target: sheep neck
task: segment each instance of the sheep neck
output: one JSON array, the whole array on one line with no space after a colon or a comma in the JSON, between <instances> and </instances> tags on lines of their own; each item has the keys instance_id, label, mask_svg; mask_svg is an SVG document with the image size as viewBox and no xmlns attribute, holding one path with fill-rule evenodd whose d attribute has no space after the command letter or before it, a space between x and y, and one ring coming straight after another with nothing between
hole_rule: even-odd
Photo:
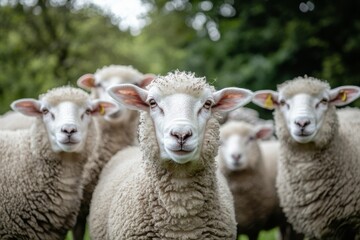
<instances>
[{"instance_id":1,"label":"sheep neck","mask_svg":"<svg viewBox=\"0 0 360 240\"><path fill-rule=\"evenodd\" d=\"M37 162L41 161L41 164L31 163L32 168L33 179L36 181L35 188L29 191L36 192L46 192L50 202L41 200L38 203L38 211L45 210L41 213L52 223L48 227L52 226L53 229L48 229L49 232L58 232L60 235L65 236L67 229L71 228L75 222L76 214L80 205L80 201L82 193L82 187L80 182L83 169L87 159L88 153L92 151L96 146L96 139L93 138L94 130L93 124L90 125L84 151L80 153L64 153L66 152L54 153L51 149L44 123L38 119L31 129L31 149L34 155L32 159ZM60 219L64 221L54 220Z\"/></svg>"},{"instance_id":2,"label":"sheep neck","mask_svg":"<svg viewBox=\"0 0 360 240\"><path fill-rule=\"evenodd\" d=\"M122 149L128 146L136 144L136 130L138 125L138 121L139 115L137 111L131 110L127 110L123 115L118 121L110 122L104 119L100 118L97 119L97 123L100 129L101 135L101 140L102 144L100 157L106 162L117 152Z\"/></svg>"},{"instance_id":3,"label":"sheep neck","mask_svg":"<svg viewBox=\"0 0 360 240\"><path fill-rule=\"evenodd\" d=\"M219 122L214 118L209 118L204 138L204 143L207 147L202 147L200 159L194 162L180 165L171 161L165 161L160 159L159 147L156 139L154 127L151 119L146 113L142 113L141 118L139 131L140 141L140 145L143 154L142 167L145 169L146 175L150 183L150 189L154 189L153 195L157 200L157 208L163 208L168 214L169 220L167 225L158 227L163 228L171 232L172 229L183 229L184 231L195 231L208 224L201 219L200 215L209 211L214 211L209 207L218 206L215 202L219 201L218 196L218 189L216 179L216 174L215 157L217 153L219 130ZM186 220L191 218L191 222Z\"/></svg>"}]
</instances>

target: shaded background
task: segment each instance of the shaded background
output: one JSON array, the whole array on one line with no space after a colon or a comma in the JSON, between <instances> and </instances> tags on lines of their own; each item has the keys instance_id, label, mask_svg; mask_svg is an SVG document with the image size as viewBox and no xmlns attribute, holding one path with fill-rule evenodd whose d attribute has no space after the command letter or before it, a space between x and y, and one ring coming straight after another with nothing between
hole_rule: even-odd
<instances>
[{"instance_id":1,"label":"shaded background","mask_svg":"<svg viewBox=\"0 0 360 240\"><path fill-rule=\"evenodd\" d=\"M94 4L78 0L0 0L0 114L10 109L9 105L13 100L25 97L36 97L50 88L66 84L76 85L76 80L85 73L92 73L102 66L112 64L132 65L144 73L164 74L175 69L193 71L199 76L206 76L209 82L220 88L231 86L248 88L252 90L275 89L277 84L289 79L305 74L329 81L332 87L343 85L360 85L360 1L356 0L309 1L303 0L230 0L208 1L168 0L141 0L146 11L141 17L141 27L136 29L124 26L122 18ZM270 112L262 111L263 118L271 117ZM352 106L360 106L359 99Z\"/></svg>"}]
</instances>

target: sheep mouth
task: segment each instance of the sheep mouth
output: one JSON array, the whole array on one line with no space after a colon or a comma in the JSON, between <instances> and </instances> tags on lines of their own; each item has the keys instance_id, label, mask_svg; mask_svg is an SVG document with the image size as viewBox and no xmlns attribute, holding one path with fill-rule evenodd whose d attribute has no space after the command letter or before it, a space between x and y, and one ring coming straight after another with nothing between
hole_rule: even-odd
<instances>
[{"instance_id":1,"label":"sheep mouth","mask_svg":"<svg viewBox=\"0 0 360 240\"><path fill-rule=\"evenodd\" d=\"M185 150L173 150L171 151L177 155L186 155L192 152L194 150L189 151Z\"/></svg>"},{"instance_id":2,"label":"sheep mouth","mask_svg":"<svg viewBox=\"0 0 360 240\"><path fill-rule=\"evenodd\" d=\"M70 138L65 140L59 141L59 142L64 145L75 145L79 143L79 141L78 141Z\"/></svg>"}]
</instances>

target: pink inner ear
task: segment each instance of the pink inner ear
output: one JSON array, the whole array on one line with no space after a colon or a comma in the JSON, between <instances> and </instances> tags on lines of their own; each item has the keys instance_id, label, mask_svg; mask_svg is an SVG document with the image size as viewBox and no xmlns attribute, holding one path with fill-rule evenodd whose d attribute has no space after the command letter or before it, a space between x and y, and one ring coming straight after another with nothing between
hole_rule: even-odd
<instances>
[{"instance_id":1,"label":"pink inner ear","mask_svg":"<svg viewBox=\"0 0 360 240\"><path fill-rule=\"evenodd\" d=\"M261 130L260 128L256 134L256 137L259 139L266 139L270 137L273 132L273 130L269 128L261 128Z\"/></svg>"},{"instance_id":2,"label":"pink inner ear","mask_svg":"<svg viewBox=\"0 0 360 240\"><path fill-rule=\"evenodd\" d=\"M35 100L19 100L12 105L12 108L16 111L28 116L38 116L42 114L39 108L41 108Z\"/></svg>"},{"instance_id":3,"label":"pink inner ear","mask_svg":"<svg viewBox=\"0 0 360 240\"><path fill-rule=\"evenodd\" d=\"M144 77L139 84L139 85L141 88L145 88L148 85L155 79L155 75L149 74L145 74Z\"/></svg>"},{"instance_id":4,"label":"pink inner ear","mask_svg":"<svg viewBox=\"0 0 360 240\"><path fill-rule=\"evenodd\" d=\"M144 102L136 91L132 89L119 89L117 90L116 91L116 95L126 104L130 106L132 106L142 108L146 108L149 106L145 103Z\"/></svg>"},{"instance_id":5,"label":"pink inner ear","mask_svg":"<svg viewBox=\"0 0 360 240\"><path fill-rule=\"evenodd\" d=\"M95 87L95 79L93 74L86 74L82 76L78 79L77 83L78 85L78 86L87 88L91 89L91 88Z\"/></svg>"},{"instance_id":6,"label":"pink inner ear","mask_svg":"<svg viewBox=\"0 0 360 240\"><path fill-rule=\"evenodd\" d=\"M229 94L224 95L221 99L215 106L216 107L220 110L225 110L231 108L236 105L237 105L239 96L239 94L233 94L229 93Z\"/></svg>"}]
</instances>

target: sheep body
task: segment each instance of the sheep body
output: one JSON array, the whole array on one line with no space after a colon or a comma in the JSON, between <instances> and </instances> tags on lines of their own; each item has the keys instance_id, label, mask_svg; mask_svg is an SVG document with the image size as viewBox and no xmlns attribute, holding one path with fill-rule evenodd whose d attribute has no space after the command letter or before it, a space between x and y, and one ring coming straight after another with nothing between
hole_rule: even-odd
<instances>
[{"instance_id":1,"label":"sheep body","mask_svg":"<svg viewBox=\"0 0 360 240\"><path fill-rule=\"evenodd\" d=\"M224 146L220 147L218 158L220 168L228 182L231 192L234 197L235 212L238 225L238 234L245 234L249 236L249 239L256 239L260 231L270 229L279 226L284 226L286 222L285 218L280 208L275 186L277 163L279 155L279 142L275 140L269 141L257 141L257 139L267 138L267 135L271 135L274 130L267 128L256 128L254 125L243 122L236 122L232 121L223 125L220 130L220 136ZM234 159L227 159L227 164L224 157L231 157L224 155L225 151L230 151L229 154L242 156L237 160L242 164L235 167L229 166L236 163ZM237 149L226 148L227 140L234 136L238 137L236 141ZM258 136L263 129L269 133Z\"/></svg>"},{"instance_id":2,"label":"sheep body","mask_svg":"<svg viewBox=\"0 0 360 240\"><path fill-rule=\"evenodd\" d=\"M25 129L30 127L35 121L35 119L31 117L25 116L17 112L11 111L9 111L4 114L0 116L0 130L10 130Z\"/></svg>"},{"instance_id":3,"label":"sheep body","mask_svg":"<svg viewBox=\"0 0 360 240\"><path fill-rule=\"evenodd\" d=\"M311 238L322 239L358 239L360 231L360 144L360 135L356 133L360 126L360 121L338 121L335 106L341 106L354 100L359 96L360 88L351 86L346 86L331 90L328 83L309 77L300 77L278 86L278 94L270 91L256 93L254 99L267 99L267 106L276 105L274 114L277 134L281 144L281 155L278 169L277 186L281 205L286 215L296 230ZM286 109L296 111L295 107L287 106L286 99L293 99L297 96L299 100L305 96L316 103L316 111L323 111L322 119L315 135L312 140L303 143L296 141L287 124L294 124L283 116ZM283 107L278 107L280 97L284 97ZM312 121L308 121L305 126L311 126Z\"/></svg>"},{"instance_id":4,"label":"sheep body","mask_svg":"<svg viewBox=\"0 0 360 240\"><path fill-rule=\"evenodd\" d=\"M235 221L232 197L224 178L215 166L215 157L217 150L219 123L215 116L210 116L207 121L204 136L204 140L201 144L200 159L180 164L172 160L163 159L162 144L158 143L156 124L150 116L148 111L143 111L140 116L139 136L141 155L133 153L134 147L120 152L110 160L100 177L99 183L94 192L89 218L90 234L93 239L215 239L235 239ZM204 89L214 91L203 79L196 78L192 75L177 72L168 76L156 78L149 87L149 96L159 92L168 100L172 94L181 97L186 93L197 98L203 94ZM122 92L122 89L131 96L130 100L136 98L137 94L131 94L135 87L125 86L114 88L113 92ZM148 109L146 104L140 103L140 109ZM145 102L145 91L140 91L143 98ZM140 99L133 102L139 103ZM180 110L179 115L184 113ZM169 106L161 102L165 106Z\"/></svg>"},{"instance_id":5,"label":"sheep body","mask_svg":"<svg viewBox=\"0 0 360 240\"><path fill-rule=\"evenodd\" d=\"M14 131L2 131L0 135L0 150L1 154L0 161L1 165L0 172L0 239L63 239L70 228L74 225L79 207L82 194L81 181L81 176L88 154L96 145L94 125L90 123L84 149L80 152L53 152L43 120L39 117L29 129ZM89 99L89 95L80 90L67 87L52 90L39 97L48 103L54 104L59 101L70 101L85 104Z\"/></svg>"},{"instance_id":6,"label":"sheep body","mask_svg":"<svg viewBox=\"0 0 360 240\"><path fill-rule=\"evenodd\" d=\"M136 133L139 115L137 111L119 108L120 109L109 117L94 119L102 139L100 143L98 155L94 155L89 159L84 168L83 177L84 192L80 211L78 217L77 223L73 230L74 239L83 239L85 231L86 218L89 213L89 208L93 192L97 183L101 171L104 166L116 152L128 146L137 145ZM137 70L131 66L114 65L110 65L97 70L94 75L90 74L85 74L85 79L79 78L78 85L91 90L91 96L96 99L106 99L110 98L106 92L102 91L113 84L128 83L141 85L145 81L151 81L152 76L142 74Z\"/></svg>"}]
</instances>

